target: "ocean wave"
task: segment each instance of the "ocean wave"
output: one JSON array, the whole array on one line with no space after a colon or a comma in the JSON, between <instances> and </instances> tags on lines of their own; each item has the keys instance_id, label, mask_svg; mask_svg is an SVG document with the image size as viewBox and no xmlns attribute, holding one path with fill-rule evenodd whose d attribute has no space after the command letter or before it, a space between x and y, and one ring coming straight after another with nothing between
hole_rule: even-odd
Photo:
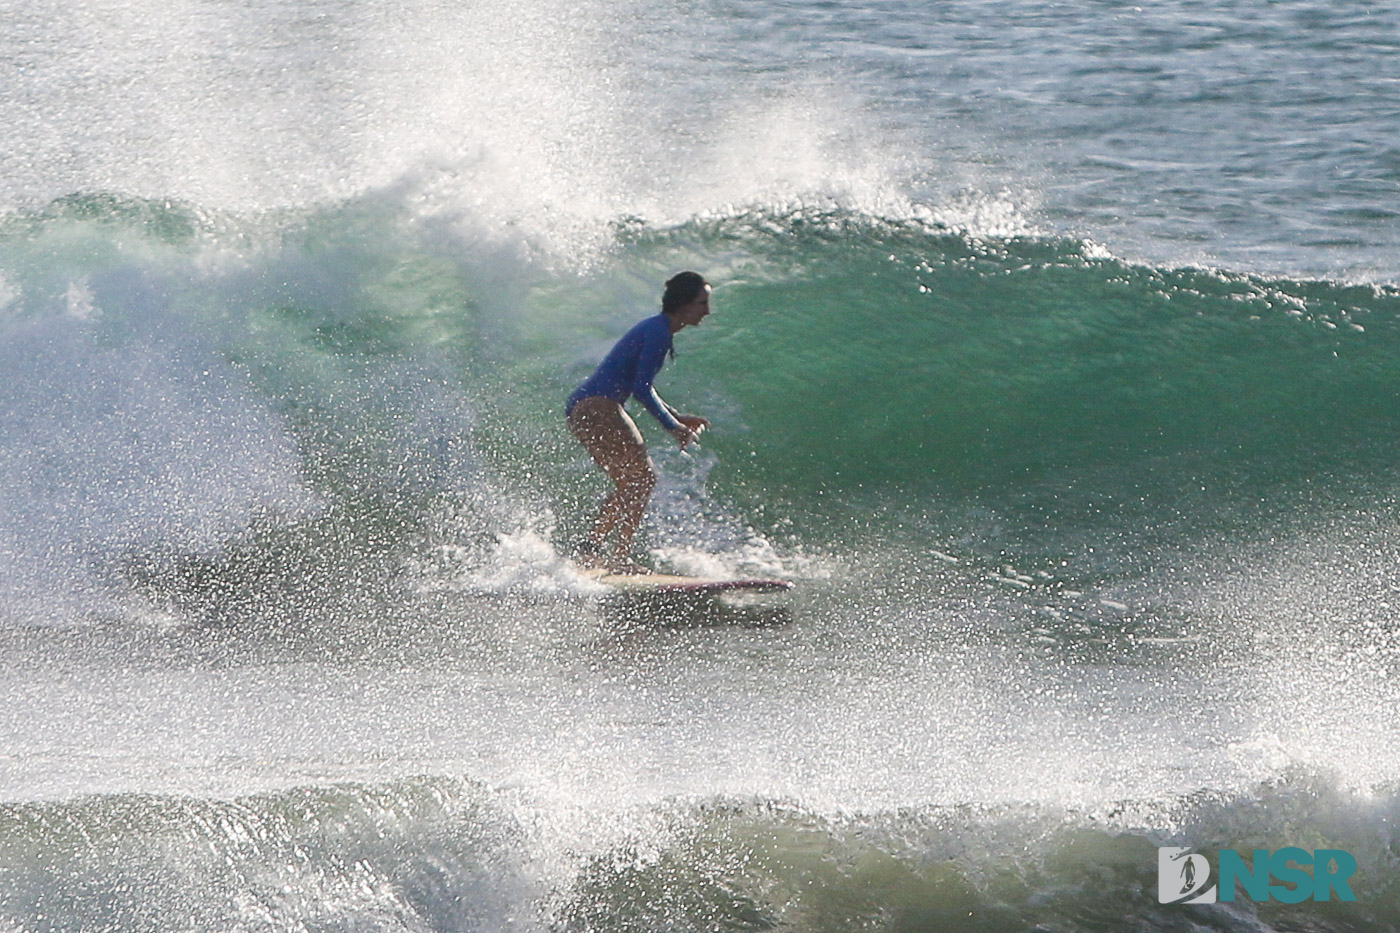
<instances>
[{"instance_id":1,"label":"ocean wave","mask_svg":"<svg viewBox=\"0 0 1400 933\"><path fill-rule=\"evenodd\" d=\"M1384 499L1393 484L1388 443L1400 410L1400 293L1391 287L1269 278L1201 268L1159 268L1120 261L1092 242L1003 230L967 211L911 210L890 218L828 205L730 211L667 227L619 220L605 262L573 271L422 218L402 191L386 191L329 208L246 219L183 205L97 195L69 198L35 214L11 217L0 240L1 326L15 351L5 455L28 480L1 531L14 554L10 606L103 589L127 567L170 564L163 555L214 554L260 530L365 527L391 552L436 535L447 543L523 533L569 538L594 491L593 475L558 424L560 401L629 322L652 309L658 282L677 267L701 267L717 284L715 317L678 341L678 360L663 375L663 392L714 419L701 460L681 461L659 444L666 500L697 520L698 539L660 529L659 546L684 549L724 540L753 551L795 534L799 550L850 550L851 519L875 538L937 512L955 524L985 508L1048 528L1202 526L1264 500L1272 518L1315 500L1327 476L1326 507ZM34 523L83 502L81 522Z\"/></svg>"},{"instance_id":2,"label":"ocean wave","mask_svg":"<svg viewBox=\"0 0 1400 933\"><path fill-rule=\"evenodd\" d=\"M1116 929L1268 930L1385 928L1400 920L1394 844L1387 831L1398 809L1394 789L1345 790L1319 774L1293 773L1243 793L1202 792L1172 799L1122 802L1089 811L1042 805L950 806L913 804L897 811L824 813L789 800L716 798L666 801L618 814L542 812L516 794L445 777L288 789L228 800L129 795L84 798L68 802L0 805L6 857L0 865L0 922L18 929L164 929L175 916L192 929L529 930L715 930ZM1239 899L1210 906L1164 906L1157 902L1157 846L1186 844L1210 855L1219 849L1334 848L1352 853L1360 867L1350 882L1357 901L1293 905Z\"/></svg>"}]
</instances>

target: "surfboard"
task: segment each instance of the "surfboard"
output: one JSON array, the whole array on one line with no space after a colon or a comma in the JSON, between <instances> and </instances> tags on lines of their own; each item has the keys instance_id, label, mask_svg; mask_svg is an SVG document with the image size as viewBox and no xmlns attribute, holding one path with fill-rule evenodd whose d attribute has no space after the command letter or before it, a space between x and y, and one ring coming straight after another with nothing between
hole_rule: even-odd
<instances>
[{"instance_id":1,"label":"surfboard","mask_svg":"<svg viewBox=\"0 0 1400 933\"><path fill-rule=\"evenodd\" d=\"M697 593L752 592L759 593L784 591L793 588L792 582L775 579L734 579L710 578L663 574L615 574L602 569L587 569L578 571L581 575L601 584L623 591L637 593Z\"/></svg>"}]
</instances>

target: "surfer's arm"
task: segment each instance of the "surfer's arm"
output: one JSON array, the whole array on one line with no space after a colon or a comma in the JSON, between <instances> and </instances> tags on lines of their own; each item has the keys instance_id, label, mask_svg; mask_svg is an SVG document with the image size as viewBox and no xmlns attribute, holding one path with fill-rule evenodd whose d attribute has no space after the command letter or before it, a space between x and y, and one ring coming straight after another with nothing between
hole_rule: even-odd
<instances>
[{"instance_id":1,"label":"surfer's arm","mask_svg":"<svg viewBox=\"0 0 1400 933\"><path fill-rule=\"evenodd\" d=\"M652 383L663 365L670 346L669 335L656 330L646 336L639 352L635 379L631 392L668 432L674 433L685 426L677 417L677 413L659 397Z\"/></svg>"},{"instance_id":2,"label":"surfer's arm","mask_svg":"<svg viewBox=\"0 0 1400 933\"><path fill-rule=\"evenodd\" d=\"M685 425L696 417L684 414L663 400L660 402L667 412L679 423Z\"/></svg>"},{"instance_id":3,"label":"surfer's arm","mask_svg":"<svg viewBox=\"0 0 1400 933\"><path fill-rule=\"evenodd\" d=\"M685 426L676 412L660 398L653 387L647 384L644 388L640 383L633 388L633 395L641 401L643 405L662 425L669 432L674 433L678 430L686 430Z\"/></svg>"}]
</instances>

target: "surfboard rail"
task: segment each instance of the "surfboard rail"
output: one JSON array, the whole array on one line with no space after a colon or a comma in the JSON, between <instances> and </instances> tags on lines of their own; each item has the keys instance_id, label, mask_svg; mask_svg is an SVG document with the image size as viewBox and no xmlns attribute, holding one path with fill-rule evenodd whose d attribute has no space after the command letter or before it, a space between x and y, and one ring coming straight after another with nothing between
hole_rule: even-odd
<instances>
[{"instance_id":1,"label":"surfboard rail","mask_svg":"<svg viewBox=\"0 0 1400 933\"><path fill-rule=\"evenodd\" d=\"M755 578L713 578L654 573L650 574L616 574L603 569L584 569L579 571L580 575L606 586L625 591L643 593L708 593L741 592L766 593L786 591L793 588L793 584L787 580Z\"/></svg>"}]
</instances>

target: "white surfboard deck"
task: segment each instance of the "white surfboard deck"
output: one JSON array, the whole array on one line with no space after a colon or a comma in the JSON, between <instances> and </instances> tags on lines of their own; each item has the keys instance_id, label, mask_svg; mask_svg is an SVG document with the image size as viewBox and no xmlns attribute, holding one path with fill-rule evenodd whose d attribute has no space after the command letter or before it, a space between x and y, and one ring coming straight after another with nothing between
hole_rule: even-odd
<instances>
[{"instance_id":1,"label":"white surfboard deck","mask_svg":"<svg viewBox=\"0 0 1400 933\"><path fill-rule=\"evenodd\" d=\"M603 569L580 569L579 574L598 583L623 591L637 593L698 593L749 592L777 592L791 589L793 584L788 581L773 579L733 579L711 578L664 574L616 574Z\"/></svg>"}]
</instances>

